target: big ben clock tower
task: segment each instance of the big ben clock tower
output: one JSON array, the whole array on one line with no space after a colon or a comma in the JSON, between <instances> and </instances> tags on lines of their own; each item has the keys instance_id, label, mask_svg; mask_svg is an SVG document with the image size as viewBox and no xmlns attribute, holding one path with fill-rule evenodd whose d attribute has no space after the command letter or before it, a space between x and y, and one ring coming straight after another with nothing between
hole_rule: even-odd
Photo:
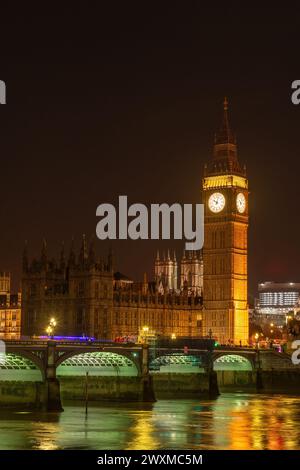
<instances>
[{"instance_id":1,"label":"big ben clock tower","mask_svg":"<svg viewBox=\"0 0 300 470\"><path fill-rule=\"evenodd\" d=\"M203 258L203 323L204 335L211 335L223 344L229 342L248 344L248 313L247 290L247 240L248 218L248 182L245 169L242 169L238 160L236 140L230 128L228 118L228 102L225 97L224 104L224 114L221 128L215 139L212 159L205 165L202 192L202 201L204 205L205 219Z\"/></svg>"}]
</instances>

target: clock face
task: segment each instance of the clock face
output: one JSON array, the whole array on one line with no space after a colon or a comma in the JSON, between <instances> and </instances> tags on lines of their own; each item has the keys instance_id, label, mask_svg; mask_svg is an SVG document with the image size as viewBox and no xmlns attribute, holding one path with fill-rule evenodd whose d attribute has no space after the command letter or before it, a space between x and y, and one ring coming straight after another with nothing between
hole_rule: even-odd
<instances>
[{"instance_id":1,"label":"clock face","mask_svg":"<svg viewBox=\"0 0 300 470\"><path fill-rule=\"evenodd\" d=\"M237 196L236 200L236 204L238 212L240 213L244 213L246 208L246 201L245 197L243 193L239 193Z\"/></svg>"},{"instance_id":2,"label":"clock face","mask_svg":"<svg viewBox=\"0 0 300 470\"><path fill-rule=\"evenodd\" d=\"M209 198L208 205L210 210L215 213L221 212L225 206L225 198L223 194L221 193L213 193Z\"/></svg>"}]
</instances>

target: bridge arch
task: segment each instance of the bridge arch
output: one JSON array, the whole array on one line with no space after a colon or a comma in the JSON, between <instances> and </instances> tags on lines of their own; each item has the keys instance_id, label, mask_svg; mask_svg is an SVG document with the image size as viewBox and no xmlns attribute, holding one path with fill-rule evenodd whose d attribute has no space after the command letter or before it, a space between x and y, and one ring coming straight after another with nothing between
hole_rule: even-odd
<instances>
[{"instance_id":1,"label":"bridge arch","mask_svg":"<svg viewBox=\"0 0 300 470\"><path fill-rule=\"evenodd\" d=\"M43 369L40 364L37 357L32 357L33 355L29 353L21 351L23 352L8 352L2 355L0 353L0 381L23 381L42 382L44 379L44 373Z\"/></svg>"},{"instance_id":2,"label":"bridge arch","mask_svg":"<svg viewBox=\"0 0 300 470\"><path fill-rule=\"evenodd\" d=\"M150 361L149 368L150 372L171 373L199 373L202 366L202 360L200 355L186 354L179 353L173 354L168 354L164 353L164 354L159 355Z\"/></svg>"},{"instance_id":3,"label":"bridge arch","mask_svg":"<svg viewBox=\"0 0 300 470\"><path fill-rule=\"evenodd\" d=\"M72 352L63 354L56 363L56 373L58 377L67 376L82 376L89 372L89 375L96 376L138 376L140 373L140 369L135 357L128 354L121 354L115 351L101 351L97 350L93 351Z\"/></svg>"},{"instance_id":4,"label":"bridge arch","mask_svg":"<svg viewBox=\"0 0 300 470\"><path fill-rule=\"evenodd\" d=\"M238 353L239 354L233 353L227 354L221 353L214 357L213 363L213 367L215 371L224 371L228 370L233 371L253 371L254 367L253 359L251 357Z\"/></svg>"}]
</instances>

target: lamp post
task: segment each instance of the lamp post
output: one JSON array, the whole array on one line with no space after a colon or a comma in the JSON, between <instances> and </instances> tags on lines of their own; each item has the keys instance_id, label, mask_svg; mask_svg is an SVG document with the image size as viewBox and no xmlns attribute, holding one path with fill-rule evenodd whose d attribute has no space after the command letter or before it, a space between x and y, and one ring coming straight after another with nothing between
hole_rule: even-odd
<instances>
[{"instance_id":1,"label":"lamp post","mask_svg":"<svg viewBox=\"0 0 300 470\"><path fill-rule=\"evenodd\" d=\"M286 315L286 325L288 325L288 321L292 319L292 316L290 315Z\"/></svg>"},{"instance_id":2,"label":"lamp post","mask_svg":"<svg viewBox=\"0 0 300 470\"><path fill-rule=\"evenodd\" d=\"M255 335L256 348L258 351L259 340L258 342L259 338L259 334L257 332Z\"/></svg>"},{"instance_id":3,"label":"lamp post","mask_svg":"<svg viewBox=\"0 0 300 470\"><path fill-rule=\"evenodd\" d=\"M54 330L57 324L56 319L52 317L50 320L48 327L46 328L46 332L49 338L52 337L53 339L54 334Z\"/></svg>"},{"instance_id":4,"label":"lamp post","mask_svg":"<svg viewBox=\"0 0 300 470\"><path fill-rule=\"evenodd\" d=\"M143 340L146 345L147 343L147 334L149 331L149 327L147 326L143 326L142 330L143 332Z\"/></svg>"},{"instance_id":5,"label":"lamp post","mask_svg":"<svg viewBox=\"0 0 300 470\"><path fill-rule=\"evenodd\" d=\"M46 332L49 338L52 334L53 330L51 326L50 325L46 328Z\"/></svg>"}]
</instances>

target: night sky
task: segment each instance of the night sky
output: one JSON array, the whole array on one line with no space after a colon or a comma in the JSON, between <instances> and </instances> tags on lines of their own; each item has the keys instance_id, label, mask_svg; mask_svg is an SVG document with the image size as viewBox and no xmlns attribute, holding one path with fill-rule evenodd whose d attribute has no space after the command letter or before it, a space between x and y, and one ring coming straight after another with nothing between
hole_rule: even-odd
<instances>
[{"instance_id":1,"label":"night sky","mask_svg":"<svg viewBox=\"0 0 300 470\"><path fill-rule=\"evenodd\" d=\"M299 171L300 167L299 135L300 107L291 103L291 82L300 78L299 53L300 8L259 7L223 2L223 8L207 8L200 2L110 2L110 8L91 7L80 10L72 7L30 12L27 6L8 13L2 5L0 32L1 44L0 78L7 84L7 105L0 108L0 159L1 163L0 210L1 230L0 269L11 271L16 289L21 279L21 258L24 240L28 240L30 256L39 256L42 237L47 239L50 257L60 250L61 240L65 240L67 251L73 235L79 249L81 234L94 235L97 221L95 209L102 202L115 202L120 194L128 195L129 203L174 202L199 203L203 165L211 156L214 132L221 126L223 96L228 96L231 126L237 134L240 161L247 164L250 192L249 271L249 293L255 295L258 281L300 281ZM112 241L118 270L136 279L141 278L145 270L151 276L156 249L175 248L180 258L184 243L171 241ZM95 241L98 254L108 252L108 242Z\"/></svg>"}]
</instances>

